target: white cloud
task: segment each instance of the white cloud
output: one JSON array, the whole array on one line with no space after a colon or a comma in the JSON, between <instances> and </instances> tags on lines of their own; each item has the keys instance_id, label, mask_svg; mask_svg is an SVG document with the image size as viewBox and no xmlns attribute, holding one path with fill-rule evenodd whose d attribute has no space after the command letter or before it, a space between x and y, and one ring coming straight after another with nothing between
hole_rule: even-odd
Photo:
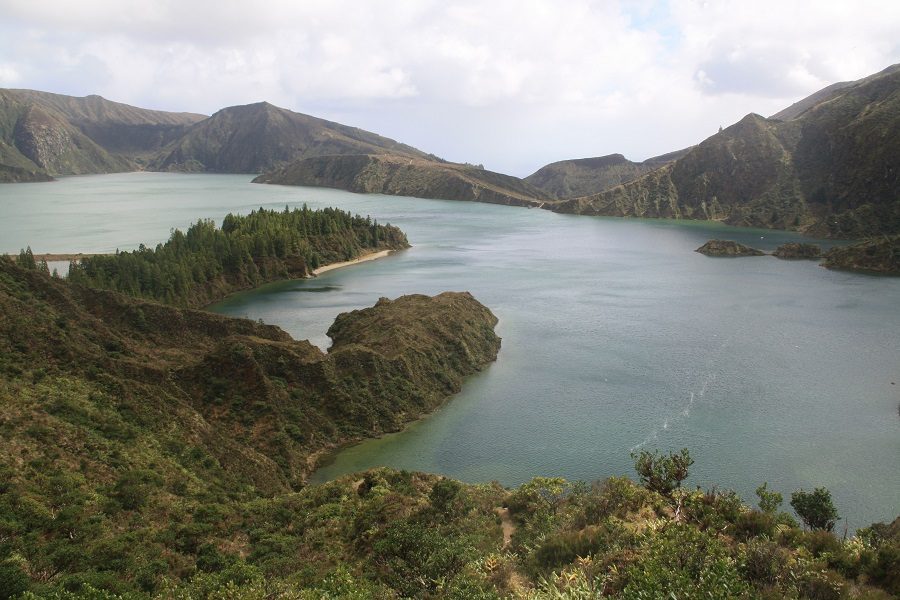
<instances>
[{"instance_id":1,"label":"white cloud","mask_svg":"<svg viewBox=\"0 0 900 600\"><path fill-rule=\"evenodd\" d=\"M0 63L0 87L15 87L20 79L20 76L16 69L12 66Z\"/></svg>"},{"instance_id":2,"label":"white cloud","mask_svg":"<svg viewBox=\"0 0 900 600\"><path fill-rule=\"evenodd\" d=\"M756 96L782 98L810 92L841 79L857 79L900 59L900 39L896 34L900 25L900 3L885 1L863 0L855 2L802 1L766 2L674 0L671 11L683 35L682 60L696 65L698 82L706 93L742 93Z\"/></svg>"},{"instance_id":3,"label":"white cloud","mask_svg":"<svg viewBox=\"0 0 900 600\"><path fill-rule=\"evenodd\" d=\"M859 78L900 60L900 4L891 0L846 2L736 1L497 0L493 2L412 0L377 3L362 0L302 1L81 0L77 4L46 0L0 0L0 83L80 95L94 93L139 106L210 113L225 106L261 100L376 131L451 159L485 163L487 167L523 175L552 160L617 152L640 159L694 143L752 111L767 115L834 81Z\"/></svg>"}]
</instances>

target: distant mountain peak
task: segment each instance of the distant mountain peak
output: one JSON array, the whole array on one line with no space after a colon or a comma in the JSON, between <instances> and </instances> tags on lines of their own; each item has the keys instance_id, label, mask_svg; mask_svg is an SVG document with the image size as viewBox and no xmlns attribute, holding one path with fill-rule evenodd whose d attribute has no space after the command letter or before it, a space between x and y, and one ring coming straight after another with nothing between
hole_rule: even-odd
<instances>
[{"instance_id":1,"label":"distant mountain peak","mask_svg":"<svg viewBox=\"0 0 900 600\"><path fill-rule=\"evenodd\" d=\"M157 156L151 164L151 168L159 170L259 173L290 162L316 156L372 154L392 154L420 158L428 157L425 153L417 149L367 131L278 107L266 101L223 108L207 119L194 125L179 139L174 141Z\"/></svg>"}]
</instances>

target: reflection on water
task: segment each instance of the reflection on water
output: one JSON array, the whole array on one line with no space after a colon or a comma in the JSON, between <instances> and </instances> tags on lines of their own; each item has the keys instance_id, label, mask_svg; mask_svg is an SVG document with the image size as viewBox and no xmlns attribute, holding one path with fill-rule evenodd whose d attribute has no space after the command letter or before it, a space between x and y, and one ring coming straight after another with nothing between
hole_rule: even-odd
<instances>
[{"instance_id":1,"label":"reflection on water","mask_svg":"<svg viewBox=\"0 0 900 600\"><path fill-rule=\"evenodd\" d=\"M322 293L336 291L341 290L340 286L318 286L316 287L310 287L294 288L286 291L302 293Z\"/></svg>"}]
</instances>

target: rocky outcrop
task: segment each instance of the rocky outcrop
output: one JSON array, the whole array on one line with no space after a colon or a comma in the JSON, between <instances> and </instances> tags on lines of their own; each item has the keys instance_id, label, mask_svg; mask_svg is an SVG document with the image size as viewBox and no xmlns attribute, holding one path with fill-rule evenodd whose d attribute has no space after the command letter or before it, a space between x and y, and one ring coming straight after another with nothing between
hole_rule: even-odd
<instances>
[{"instance_id":1,"label":"rocky outcrop","mask_svg":"<svg viewBox=\"0 0 900 600\"><path fill-rule=\"evenodd\" d=\"M451 391L457 391L459 384L459 376L473 373L495 358L500 346L500 340L493 332L498 319L468 292L445 292L436 296L409 295L393 300L382 298L373 307L340 314L326 333L333 341L328 353L332 355L359 344L389 359L404 357L407 362L425 359L437 364L444 360L450 376L445 382ZM413 368L413 372L422 373L421 369Z\"/></svg>"},{"instance_id":2,"label":"rocky outcrop","mask_svg":"<svg viewBox=\"0 0 900 600\"><path fill-rule=\"evenodd\" d=\"M773 256L784 259L817 259L821 257L822 253L821 248L816 244L793 242L789 242L779 246L773 253Z\"/></svg>"},{"instance_id":3,"label":"rocky outcrop","mask_svg":"<svg viewBox=\"0 0 900 600\"><path fill-rule=\"evenodd\" d=\"M710 240L694 251L708 256L721 257L730 257L759 256L766 255L761 251L730 240Z\"/></svg>"},{"instance_id":4,"label":"rocky outcrop","mask_svg":"<svg viewBox=\"0 0 900 600\"><path fill-rule=\"evenodd\" d=\"M359 193L377 193L425 198L472 201L519 206L539 206L550 201L543 193L517 178L497 173L473 166L395 155L364 154L324 156L299 160L254 178L255 183L333 187Z\"/></svg>"},{"instance_id":5,"label":"rocky outcrop","mask_svg":"<svg viewBox=\"0 0 900 600\"><path fill-rule=\"evenodd\" d=\"M830 269L845 270L894 275L900 275L900 235L884 236L848 246L840 246L832 248L825 253L822 265Z\"/></svg>"}]
</instances>

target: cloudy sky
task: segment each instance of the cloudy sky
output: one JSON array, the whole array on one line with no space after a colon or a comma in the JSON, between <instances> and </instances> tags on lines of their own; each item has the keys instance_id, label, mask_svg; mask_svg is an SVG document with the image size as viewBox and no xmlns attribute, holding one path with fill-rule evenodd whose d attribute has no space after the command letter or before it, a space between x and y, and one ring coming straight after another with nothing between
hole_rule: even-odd
<instances>
[{"instance_id":1,"label":"cloudy sky","mask_svg":"<svg viewBox=\"0 0 900 600\"><path fill-rule=\"evenodd\" d=\"M768 115L833 82L858 79L900 61L900 3L896 0L813 1L727 0L594 1L590 0L0 0L0 87L29 88L81 96L94 93L140 107L210 114L225 106L268 100L276 105L371 130L456 161L482 163L488 168L523 176L554 160L619 152L636 161L696 143L751 111Z\"/></svg>"}]
</instances>

